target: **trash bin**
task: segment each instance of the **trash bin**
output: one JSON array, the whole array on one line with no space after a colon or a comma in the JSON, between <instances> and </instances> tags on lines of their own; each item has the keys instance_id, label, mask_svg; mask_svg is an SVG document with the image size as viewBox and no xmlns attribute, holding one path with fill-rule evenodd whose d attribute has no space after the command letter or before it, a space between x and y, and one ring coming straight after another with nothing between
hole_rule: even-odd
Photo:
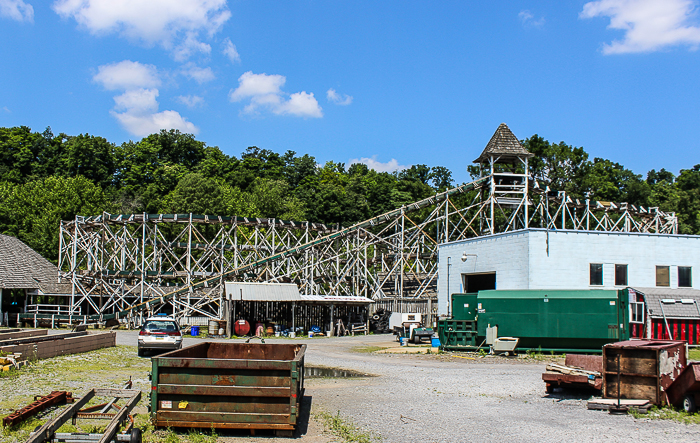
<instances>
[{"instance_id":1,"label":"trash bin","mask_svg":"<svg viewBox=\"0 0 700 443\"><path fill-rule=\"evenodd\" d=\"M199 326L191 326L191 336L198 336L199 334Z\"/></svg>"}]
</instances>

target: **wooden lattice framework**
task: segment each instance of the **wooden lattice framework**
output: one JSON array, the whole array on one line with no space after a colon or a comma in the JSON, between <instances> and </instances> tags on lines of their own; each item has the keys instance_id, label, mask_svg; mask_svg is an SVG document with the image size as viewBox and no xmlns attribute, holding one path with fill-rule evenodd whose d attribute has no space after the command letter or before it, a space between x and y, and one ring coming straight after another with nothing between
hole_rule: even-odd
<instances>
[{"instance_id":1,"label":"wooden lattice framework","mask_svg":"<svg viewBox=\"0 0 700 443\"><path fill-rule=\"evenodd\" d=\"M167 306L177 316L205 316L221 319L224 281L295 282L302 294L359 295L376 300L407 300L433 299L437 297L438 246L444 243L534 227L556 230L578 230L676 234L678 223L675 214L628 204L576 199L543 186L529 176L528 159L533 155L526 151L505 124L501 124L475 163L479 164L481 178L343 229L315 223L264 219L183 214L148 214L80 216L60 224L59 279L71 282L70 312L103 319L129 317L140 311L152 312Z\"/></svg>"},{"instance_id":2,"label":"wooden lattice framework","mask_svg":"<svg viewBox=\"0 0 700 443\"><path fill-rule=\"evenodd\" d=\"M105 317L120 312L122 316L136 309L157 310L167 303L176 315L220 317L224 280L283 282L296 282L302 294L361 295L377 300L392 298L434 298L437 294L437 248L442 243L532 227L581 230L656 233L677 233L676 214L626 204L573 199L563 193L541 188L529 178L526 187L510 173L493 172L477 180L344 229L333 228L320 224L233 217L218 217L187 214L161 214L103 215L79 218L61 223L59 266L60 278L72 284L71 304L73 309Z\"/></svg>"}]
</instances>

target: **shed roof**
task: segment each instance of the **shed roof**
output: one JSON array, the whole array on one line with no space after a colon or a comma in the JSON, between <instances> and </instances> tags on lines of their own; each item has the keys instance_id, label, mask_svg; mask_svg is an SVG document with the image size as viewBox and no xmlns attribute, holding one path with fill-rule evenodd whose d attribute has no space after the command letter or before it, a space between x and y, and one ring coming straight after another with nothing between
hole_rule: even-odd
<instances>
[{"instance_id":1,"label":"shed roof","mask_svg":"<svg viewBox=\"0 0 700 443\"><path fill-rule=\"evenodd\" d=\"M651 318L662 319L665 313L666 318L683 319L700 319L700 312L698 309L700 301L700 290L689 288L682 288L674 289L668 288L655 287L651 288L630 288L639 293L643 294L646 304L646 308Z\"/></svg>"},{"instance_id":2,"label":"shed roof","mask_svg":"<svg viewBox=\"0 0 700 443\"><path fill-rule=\"evenodd\" d=\"M20 240L14 237L0 234L0 289L29 289L40 290L44 293L56 293L60 289L57 283L58 268Z\"/></svg>"},{"instance_id":3,"label":"shed roof","mask_svg":"<svg viewBox=\"0 0 700 443\"><path fill-rule=\"evenodd\" d=\"M300 294L296 284L288 283L228 282L225 283L226 298L230 300L277 302L297 302L333 304L367 304L374 302L370 299L360 296L305 295Z\"/></svg>"},{"instance_id":4,"label":"shed roof","mask_svg":"<svg viewBox=\"0 0 700 443\"><path fill-rule=\"evenodd\" d=\"M272 302L291 301L303 301L300 295L296 284L288 283L264 283L242 282L225 282L226 298L232 300L255 301L268 301Z\"/></svg>"},{"instance_id":5,"label":"shed roof","mask_svg":"<svg viewBox=\"0 0 700 443\"><path fill-rule=\"evenodd\" d=\"M518 158L527 157L531 157L534 155L526 150L505 123L501 123L479 157L473 163L480 163L485 161L492 157L498 157L501 162L507 162L512 161Z\"/></svg>"}]
</instances>

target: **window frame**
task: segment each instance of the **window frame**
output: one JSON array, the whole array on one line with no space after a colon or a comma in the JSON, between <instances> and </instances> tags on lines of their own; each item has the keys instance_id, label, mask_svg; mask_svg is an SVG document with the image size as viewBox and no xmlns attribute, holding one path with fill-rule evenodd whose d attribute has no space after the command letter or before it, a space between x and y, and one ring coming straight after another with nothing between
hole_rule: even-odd
<instances>
[{"instance_id":1,"label":"window frame","mask_svg":"<svg viewBox=\"0 0 700 443\"><path fill-rule=\"evenodd\" d=\"M604 284L603 271L603 263L590 263L589 266L589 285L592 286L603 286ZM599 267L599 277L600 283L594 283L594 267Z\"/></svg>"},{"instance_id":2,"label":"window frame","mask_svg":"<svg viewBox=\"0 0 700 443\"><path fill-rule=\"evenodd\" d=\"M629 323L640 324L644 324L644 309L645 302L629 302L630 315L629 318L630 318ZM642 317L640 319L636 317Z\"/></svg>"},{"instance_id":3,"label":"window frame","mask_svg":"<svg viewBox=\"0 0 700 443\"><path fill-rule=\"evenodd\" d=\"M690 266L678 266L678 287L681 288L692 288L692 267ZM686 285L681 285L681 269L686 270L687 270L688 274L687 278L688 280L688 284Z\"/></svg>"},{"instance_id":4,"label":"window frame","mask_svg":"<svg viewBox=\"0 0 700 443\"><path fill-rule=\"evenodd\" d=\"M615 264L615 286L628 286L628 265L626 264ZM619 284L618 279L618 268L622 269L623 267L624 269L624 282Z\"/></svg>"},{"instance_id":5,"label":"window frame","mask_svg":"<svg viewBox=\"0 0 700 443\"><path fill-rule=\"evenodd\" d=\"M656 265L655 270L655 277L656 287L670 287L670 266L664 265ZM665 275L666 280L666 284L659 284L665 282L659 280L659 271L662 271L665 270L666 276Z\"/></svg>"}]
</instances>

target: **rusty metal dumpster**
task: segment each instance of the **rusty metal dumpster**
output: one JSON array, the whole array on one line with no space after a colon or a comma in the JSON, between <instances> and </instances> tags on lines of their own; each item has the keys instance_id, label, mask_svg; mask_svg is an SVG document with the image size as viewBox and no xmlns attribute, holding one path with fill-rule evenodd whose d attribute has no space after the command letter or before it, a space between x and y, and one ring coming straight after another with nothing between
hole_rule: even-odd
<instances>
[{"instance_id":1,"label":"rusty metal dumpster","mask_svg":"<svg viewBox=\"0 0 700 443\"><path fill-rule=\"evenodd\" d=\"M603 347L603 398L610 398L633 399L645 399L656 405L660 405L667 402L665 391L676 379L686 366L686 343L681 341L645 340L631 340L609 344Z\"/></svg>"},{"instance_id":2,"label":"rusty metal dumpster","mask_svg":"<svg viewBox=\"0 0 700 443\"><path fill-rule=\"evenodd\" d=\"M676 407L682 407L686 412L691 413L697 412L697 405L700 404L700 362L690 362L671 385L667 388L667 392L668 403Z\"/></svg>"},{"instance_id":3,"label":"rusty metal dumpster","mask_svg":"<svg viewBox=\"0 0 700 443\"><path fill-rule=\"evenodd\" d=\"M282 431L293 431L296 426L304 390L304 357L307 345L225 343L205 342L152 358L152 380L150 410L157 427L175 427L231 429L272 429Z\"/></svg>"}]
</instances>

